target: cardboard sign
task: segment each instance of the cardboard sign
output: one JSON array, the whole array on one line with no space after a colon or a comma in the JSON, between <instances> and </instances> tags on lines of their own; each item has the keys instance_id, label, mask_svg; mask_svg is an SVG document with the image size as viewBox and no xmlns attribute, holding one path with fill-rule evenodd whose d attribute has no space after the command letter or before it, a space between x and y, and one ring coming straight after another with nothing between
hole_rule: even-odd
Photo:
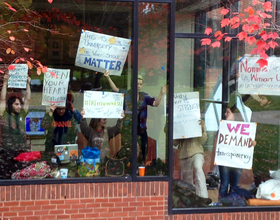
<instances>
[{"instance_id":1,"label":"cardboard sign","mask_svg":"<svg viewBox=\"0 0 280 220\"><path fill-rule=\"evenodd\" d=\"M261 57L244 57L239 60L239 72L238 87L238 91L242 94L254 94L259 95L257 94L268 95L280 95L280 57L269 57L267 60L269 65L262 68L260 68L258 63L256 63Z\"/></svg>"},{"instance_id":2,"label":"cardboard sign","mask_svg":"<svg viewBox=\"0 0 280 220\"><path fill-rule=\"evenodd\" d=\"M105 72L105 70L109 70L111 75L116 75L120 76L122 72L130 46L131 40L127 39L98 33L85 30L82 30L76 57L75 65L81 67L93 70L100 72Z\"/></svg>"},{"instance_id":3,"label":"cardboard sign","mask_svg":"<svg viewBox=\"0 0 280 220\"><path fill-rule=\"evenodd\" d=\"M250 138L255 141L256 130L257 124L255 123L222 120L220 123L220 127L218 135L215 156L215 164L220 165L237 168L248 169L252 169L253 156L254 148L250 142Z\"/></svg>"},{"instance_id":4,"label":"cardboard sign","mask_svg":"<svg viewBox=\"0 0 280 220\"><path fill-rule=\"evenodd\" d=\"M16 67L15 68L14 70L9 70L9 77L8 84L8 88L26 88L28 73L28 66L25 64L12 64Z\"/></svg>"},{"instance_id":5,"label":"cardboard sign","mask_svg":"<svg viewBox=\"0 0 280 220\"><path fill-rule=\"evenodd\" d=\"M199 93L197 92L192 92L188 93L182 93L174 94L174 110L173 133L173 139L177 139L188 138L198 137L202 136L202 132L201 125L199 125L200 116Z\"/></svg>"},{"instance_id":6,"label":"cardboard sign","mask_svg":"<svg viewBox=\"0 0 280 220\"><path fill-rule=\"evenodd\" d=\"M53 103L57 105L58 106L65 106L66 102L66 98L67 94L69 81L70 71L69 69L58 69L48 68L48 70L44 75L43 91L42 96L42 105L50 105Z\"/></svg>"},{"instance_id":7,"label":"cardboard sign","mask_svg":"<svg viewBox=\"0 0 280 220\"><path fill-rule=\"evenodd\" d=\"M123 109L124 97L125 96L121 93L107 92L95 91L85 91L84 94L84 103L83 105L85 110L85 114L84 117L87 118L121 118L121 113Z\"/></svg>"}]
</instances>

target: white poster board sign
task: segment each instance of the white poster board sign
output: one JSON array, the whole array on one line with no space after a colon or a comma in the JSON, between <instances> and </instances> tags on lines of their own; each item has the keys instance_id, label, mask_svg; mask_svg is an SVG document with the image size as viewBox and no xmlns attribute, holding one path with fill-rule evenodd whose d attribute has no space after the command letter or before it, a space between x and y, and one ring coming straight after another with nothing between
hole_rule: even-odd
<instances>
[{"instance_id":1,"label":"white poster board sign","mask_svg":"<svg viewBox=\"0 0 280 220\"><path fill-rule=\"evenodd\" d=\"M129 49L131 41L130 39L121 38L89 31L85 30L82 30L77 52L75 64L77 66L93 70L100 72L105 72L105 70L109 70L111 75L116 75L120 76L122 72L127 56Z\"/></svg>"},{"instance_id":2,"label":"white poster board sign","mask_svg":"<svg viewBox=\"0 0 280 220\"><path fill-rule=\"evenodd\" d=\"M58 106L65 106L66 102L66 98L68 90L70 71L69 69L58 69L48 68L48 70L44 75L43 91L42 96L42 105L46 105L46 106L50 105L54 103Z\"/></svg>"},{"instance_id":3,"label":"white poster board sign","mask_svg":"<svg viewBox=\"0 0 280 220\"><path fill-rule=\"evenodd\" d=\"M250 139L255 140L257 124L255 123L222 120L220 123L220 127L218 135L215 156L215 164L220 165L237 168L248 169L252 169L253 156L254 148L250 143Z\"/></svg>"},{"instance_id":4,"label":"white poster board sign","mask_svg":"<svg viewBox=\"0 0 280 220\"><path fill-rule=\"evenodd\" d=\"M85 91L84 94L84 104L83 104L85 112L84 118L121 118L121 113L123 109L124 98L124 94L120 93L109 92L95 91Z\"/></svg>"},{"instance_id":5,"label":"white poster board sign","mask_svg":"<svg viewBox=\"0 0 280 220\"><path fill-rule=\"evenodd\" d=\"M8 88L26 88L28 73L28 66L25 64L13 64L13 66L15 66L14 70L9 70L9 77L8 84Z\"/></svg>"},{"instance_id":6,"label":"white poster board sign","mask_svg":"<svg viewBox=\"0 0 280 220\"><path fill-rule=\"evenodd\" d=\"M259 95L257 94L268 95L280 95L280 57L269 57L267 60L269 65L262 68L260 68L258 63L256 63L261 57L244 57L239 59L239 70L238 87L238 91L242 94L254 94Z\"/></svg>"},{"instance_id":7,"label":"white poster board sign","mask_svg":"<svg viewBox=\"0 0 280 220\"><path fill-rule=\"evenodd\" d=\"M199 125L199 121L201 117L200 112L199 97L199 93L197 92L191 92L189 93L180 93L174 94L174 110L173 133L173 139L191 138L196 137L200 137L202 136L202 132L201 125Z\"/></svg>"}]
</instances>

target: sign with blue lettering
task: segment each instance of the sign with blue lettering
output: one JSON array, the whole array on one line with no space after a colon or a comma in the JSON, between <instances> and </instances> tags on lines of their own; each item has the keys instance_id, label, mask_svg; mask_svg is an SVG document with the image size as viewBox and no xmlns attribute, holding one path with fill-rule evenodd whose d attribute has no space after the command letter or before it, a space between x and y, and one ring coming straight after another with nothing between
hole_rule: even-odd
<instances>
[{"instance_id":1,"label":"sign with blue lettering","mask_svg":"<svg viewBox=\"0 0 280 220\"><path fill-rule=\"evenodd\" d=\"M173 139L183 139L188 138L201 137L202 135L202 129L200 124L199 126L200 114L199 93L197 92L191 92L187 93L180 93L174 94L174 107L173 130Z\"/></svg>"},{"instance_id":2,"label":"sign with blue lettering","mask_svg":"<svg viewBox=\"0 0 280 220\"><path fill-rule=\"evenodd\" d=\"M84 118L121 118L121 114L123 110L124 94L120 93L111 92L91 91L85 91L84 94L84 103L83 105L85 112Z\"/></svg>"},{"instance_id":3,"label":"sign with blue lettering","mask_svg":"<svg viewBox=\"0 0 280 220\"><path fill-rule=\"evenodd\" d=\"M9 70L9 77L8 84L8 88L26 88L28 73L28 66L25 64L13 64L14 67L15 65L15 69L13 70Z\"/></svg>"},{"instance_id":4,"label":"sign with blue lettering","mask_svg":"<svg viewBox=\"0 0 280 220\"><path fill-rule=\"evenodd\" d=\"M46 105L46 106L50 105L54 103L58 106L65 106L66 98L68 90L69 81L70 71L69 69L60 69L48 68L48 70L44 75L43 91L42 96L42 105Z\"/></svg>"},{"instance_id":5,"label":"sign with blue lettering","mask_svg":"<svg viewBox=\"0 0 280 220\"><path fill-rule=\"evenodd\" d=\"M127 56L130 46L131 40L129 39L102 34L85 30L82 30L78 48L76 58L75 65L81 67L93 70L104 73L107 69L110 73L110 75L116 75L120 76L122 72Z\"/></svg>"}]
</instances>

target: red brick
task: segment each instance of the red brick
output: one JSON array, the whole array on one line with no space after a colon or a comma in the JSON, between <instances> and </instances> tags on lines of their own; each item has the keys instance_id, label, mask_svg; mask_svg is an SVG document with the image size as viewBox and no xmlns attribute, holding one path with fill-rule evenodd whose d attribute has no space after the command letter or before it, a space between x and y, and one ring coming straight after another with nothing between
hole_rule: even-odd
<instances>
[{"instance_id":1,"label":"red brick","mask_svg":"<svg viewBox=\"0 0 280 220\"><path fill-rule=\"evenodd\" d=\"M61 209L71 209L71 205L69 204L67 205L58 205L58 208Z\"/></svg>"},{"instance_id":2,"label":"red brick","mask_svg":"<svg viewBox=\"0 0 280 220\"><path fill-rule=\"evenodd\" d=\"M128 216L128 212L124 213L126 212L116 212L115 214L114 212L114 217L124 217Z\"/></svg>"},{"instance_id":3,"label":"red brick","mask_svg":"<svg viewBox=\"0 0 280 220\"><path fill-rule=\"evenodd\" d=\"M65 204L65 200L52 200L51 199L50 204Z\"/></svg>"},{"instance_id":4,"label":"red brick","mask_svg":"<svg viewBox=\"0 0 280 220\"><path fill-rule=\"evenodd\" d=\"M115 203L101 203L101 207L115 207Z\"/></svg>"},{"instance_id":5,"label":"red brick","mask_svg":"<svg viewBox=\"0 0 280 220\"><path fill-rule=\"evenodd\" d=\"M4 205L4 206L8 207L13 206L19 206L19 204L21 203L17 202L12 201L14 202L7 201L9 202L5 202Z\"/></svg>"},{"instance_id":6,"label":"red brick","mask_svg":"<svg viewBox=\"0 0 280 220\"><path fill-rule=\"evenodd\" d=\"M124 210L120 207L116 207L118 208L110 208L109 207L108 212L121 212Z\"/></svg>"},{"instance_id":7,"label":"red brick","mask_svg":"<svg viewBox=\"0 0 280 220\"><path fill-rule=\"evenodd\" d=\"M139 216L138 215L137 220L149 220L150 218L146 216L145 217L141 216Z\"/></svg>"},{"instance_id":8,"label":"red brick","mask_svg":"<svg viewBox=\"0 0 280 220\"><path fill-rule=\"evenodd\" d=\"M26 207L24 206L20 207L22 206L16 207L18 206L14 207L10 207L10 211L25 211L26 209Z\"/></svg>"},{"instance_id":9,"label":"red brick","mask_svg":"<svg viewBox=\"0 0 280 220\"><path fill-rule=\"evenodd\" d=\"M126 199L124 198L109 198L109 202L123 202L123 199Z\"/></svg>"},{"instance_id":10,"label":"red brick","mask_svg":"<svg viewBox=\"0 0 280 220\"><path fill-rule=\"evenodd\" d=\"M144 206L157 206L158 205L156 201L152 202L144 202Z\"/></svg>"},{"instance_id":11,"label":"red brick","mask_svg":"<svg viewBox=\"0 0 280 220\"><path fill-rule=\"evenodd\" d=\"M86 204L72 204L72 209L79 209L87 207L86 206Z\"/></svg>"},{"instance_id":12,"label":"red brick","mask_svg":"<svg viewBox=\"0 0 280 220\"><path fill-rule=\"evenodd\" d=\"M95 203L108 203L109 201L109 199L105 199L101 198L103 199L100 198L99 199L95 199Z\"/></svg>"},{"instance_id":13,"label":"red brick","mask_svg":"<svg viewBox=\"0 0 280 220\"><path fill-rule=\"evenodd\" d=\"M24 216L33 215L33 211L26 211L22 212L18 212L18 216Z\"/></svg>"},{"instance_id":14,"label":"red brick","mask_svg":"<svg viewBox=\"0 0 280 220\"><path fill-rule=\"evenodd\" d=\"M83 214L72 214L71 217L71 219L80 219L85 217L85 215Z\"/></svg>"},{"instance_id":15,"label":"red brick","mask_svg":"<svg viewBox=\"0 0 280 220\"><path fill-rule=\"evenodd\" d=\"M130 202L130 206L141 206L142 207L143 206L143 202Z\"/></svg>"},{"instance_id":16,"label":"red brick","mask_svg":"<svg viewBox=\"0 0 280 220\"><path fill-rule=\"evenodd\" d=\"M90 209L79 209L79 213L89 213L93 212L93 209L89 208Z\"/></svg>"},{"instance_id":17,"label":"red brick","mask_svg":"<svg viewBox=\"0 0 280 220\"><path fill-rule=\"evenodd\" d=\"M80 203L79 199L66 199L65 202L65 204L76 204Z\"/></svg>"},{"instance_id":18,"label":"red brick","mask_svg":"<svg viewBox=\"0 0 280 220\"><path fill-rule=\"evenodd\" d=\"M80 199L80 203L95 203L95 199Z\"/></svg>"},{"instance_id":19,"label":"red brick","mask_svg":"<svg viewBox=\"0 0 280 220\"><path fill-rule=\"evenodd\" d=\"M135 220L135 217L124 217L123 220Z\"/></svg>"},{"instance_id":20,"label":"red brick","mask_svg":"<svg viewBox=\"0 0 280 220\"><path fill-rule=\"evenodd\" d=\"M135 197L130 197L126 198L123 198L123 202L136 202L137 198Z\"/></svg>"},{"instance_id":21,"label":"red brick","mask_svg":"<svg viewBox=\"0 0 280 220\"><path fill-rule=\"evenodd\" d=\"M147 201L151 201L151 197L147 197L149 196L145 197L139 197L138 196L137 201L142 202L140 201L146 202Z\"/></svg>"},{"instance_id":22,"label":"red brick","mask_svg":"<svg viewBox=\"0 0 280 220\"><path fill-rule=\"evenodd\" d=\"M97 213L108 212L108 208L94 208L94 212Z\"/></svg>"},{"instance_id":23,"label":"red brick","mask_svg":"<svg viewBox=\"0 0 280 220\"><path fill-rule=\"evenodd\" d=\"M4 202L0 202L0 207L3 207L4 206Z\"/></svg>"},{"instance_id":24,"label":"red brick","mask_svg":"<svg viewBox=\"0 0 280 220\"><path fill-rule=\"evenodd\" d=\"M28 206L27 205L26 210L41 210L41 206L35 206L37 205L33 206Z\"/></svg>"},{"instance_id":25,"label":"red brick","mask_svg":"<svg viewBox=\"0 0 280 220\"><path fill-rule=\"evenodd\" d=\"M99 213L86 213L86 218L92 218L99 217Z\"/></svg>"},{"instance_id":26,"label":"red brick","mask_svg":"<svg viewBox=\"0 0 280 220\"><path fill-rule=\"evenodd\" d=\"M144 206L140 207L134 207L137 208L137 211L150 211L151 209L151 207L147 206ZM161 209L162 211L162 206Z\"/></svg>"},{"instance_id":27,"label":"red brick","mask_svg":"<svg viewBox=\"0 0 280 220\"><path fill-rule=\"evenodd\" d=\"M68 209L70 210L65 210L65 214L75 214L79 213L79 210L77 209Z\"/></svg>"},{"instance_id":28,"label":"red brick","mask_svg":"<svg viewBox=\"0 0 280 220\"><path fill-rule=\"evenodd\" d=\"M124 212L135 211L138 209L135 207L124 207L123 210ZM147 210L147 209L146 208L146 210Z\"/></svg>"},{"instance_id":29,"label":"red brick","mask_svg":"<svg viewBox=\"0 0 280 220\"><path fill-rule=\"evenodd\" d=\"M3 217L8 217L17 216L17 212L6 212L2 213L3 215Z\"/></svg>"},{"instance_id":30,"label":"red brick","mask_svg":"<svg viewBox=\"0 0 280 220\"><path fill-rule=\"evenodd\" d=\"M86 204L86 208L92 208L101 207L101 204L99 203L93 203L91 204Z\"/></svg>"},{"instance_id":31,"label":"red brick","mask_svg":"<svg viewBox=\"0 0 280 220\"><path fill-rule=\"evenodd\" d=\"M51 210L56 209L57 206L55 205L43 205L42 208L42 210L47 210L45 209Z\"/></svg>"},{"instance_id":32,"label":"red brick","mask_svg":"<svg viewBox=\"0 0 280 220\"><path fill-rule=\"evenodd\" d=\"M156 212L152 211L144 211L143 210L142 215L146 215L151 216L156 214Z\"/></svg>"},{"instance_id":33,"label":"red brick","mask_svg":"<svg viewBox=\"0 0 280 220\"><path fill-rule=\"evenodd\" d=\"M129 216L141 216L142 214L143 213L138 211L134 211L132 212L128 212Z\"/></svg>"},{"instance_id":34,"label":"red brick","mask_svg":"<svg viewBox=\"0 0 280 220\"><path fill-rule=\"evenodd\" d=\"M151 216L151 219L154 220L163 220L164 218L164 216L156 216L155 215ZM202 220L202 219L201 218L201 220Z\"/></svg>"},{"instance_id":35,"label":"red brick","mask_svg":"<svg viewBox=\"0 0 280 220\"><path fill-rule=\"evenodd\" d=\"M115 203L115 207L121 207L119 206L124 207L128 207L128 205L129 207L128 202L123 202L119 203Z\"/></svg>"},{"instance_id":36,"label":"red brick","mask_svg":"<svg viewBox=\"0 0 280 220\"><path fill-rule=\"evenodd\" d=\"M25 220L25 217L13 217L12 220Z\"/></svg>"},{"instance_id":37,"label":"red brick","mask_svg":"<svg viewBox=\"0 0 280 220\"><path fill-rule=\"evenodd\" d=\"M150 207L152 211L162 211L163 209L163 207L161 206L152 206L154 207Z\"/></svg>"},{"instance_id":38,"label":"red brick","mask_svg":"<svg viewBox=\"0 0 280 220\"><path fill-rule=\"evenodd\" d=\"M64 210L59 209L57 210L51 210L49 211L51 215L52 214L56 214L54 215L59 214L64 214Z\"/></svg>"},{"instance_id":39,"label":"red brick","mask_svg":"<svg viewBox=\"0 0 280 220\"><path fill-rule=\"evenodd\" d=\"M108 212L106 213L99 213L99 216L102 217L114 217L114 213L110 213Z\"/></svg>"},{"instance_id":40,"label":"red brick","mask_svg":"<svg viewBox=\"0 0 280 220\"><path fill-rule=\"evenodd\" d=\"M164 199L164 197L151 197L151 201L163 201Z\"/></svg>"},{"instance_id":41,"label":"red brick","mask_svg":"<svg viewBox=\"0 0 280 220\"><path fill-rule=\"evenodd\" d=\"M64 215L66 214L62 215L57 215L57 217L55 218L60 219L70 219L70 215Z\"/></svg>"},{"instance_id":42,"label":"red brick","mask_svg":"<svg viewBox=\"0 0 280 220\"><path fill-rule=\"evenodd\" d=\"M36 211L35 210L34 215L45 216L43 215L48 215L49 213L49 211L47 210L43 210L45 211Z\"/></svg>"},{"instance_id":43,"label":"red brick","mask_svg":"<svg viewBox=\"0 0 280 220\"><path fill-rule=\"evenodd\" d=\"M49 215L47 216L42 216L41 219L44 220L52 220L56 219L56 215Z\"/></svg>"},{"instance_id":44,"label":"red brick","mask_svg":"<svg viewBox=\"0 0 280 220\"><path fill-rule=\"evenodd\" d=\"M35 205L49 205L50 203L50 201L48 200L38 200L40 201L35 201Z\"/></svg>"},{"instance_id":45,"label":"red brick","mask_svg":"<svg viewBox=\"0 0 280 220\"><path fill-rule=\"evenodd\" d=\"M26 206L35 205L35 202L33 201L21 201L20 204L21 206L25 205Z\"/></svg>"},{"instance_id":46,"label":"red brick","mask_svg":"<svg viewBox=\"0 0 280 220\"><path fill-rule=\"evenodd\" d=\"M42 218L39 216L28 216L27 215L26 220L39 220Z\"/></svg>"}]
</instances>

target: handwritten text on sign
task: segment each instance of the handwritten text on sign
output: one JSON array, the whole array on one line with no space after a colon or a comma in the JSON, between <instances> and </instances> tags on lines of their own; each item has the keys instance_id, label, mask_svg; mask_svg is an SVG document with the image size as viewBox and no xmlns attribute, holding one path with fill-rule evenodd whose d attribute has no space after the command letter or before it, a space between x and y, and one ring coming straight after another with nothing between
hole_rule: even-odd
<instances>
[{"instance_id":1,"label":"handwritten text on sign","mask_svg":"<svg viewBox=\"0 0 280 220\"><path fill-rule=\"evenodd\" d=\"M84 96L84 105L85 113L84 117L87 118L121 118L121 113L123 109L123 106L124 98L122 93L105 92L95 91L85 91Z\"/></svg>"},{"instance_id":2,"label":"handwritten text on sign","mask_svg":"<svg viewBox=\"0 0 280 220\"><path fill-rule=\"evenodd\" d=\"M44 75L43 93L42 96L42 105L50 105L53 103L57 105L58 106L65 106L66 99L68 88L69 81L70 71L69 69L58 69L48 68L48 70Z\"/></svg>"},{"instance_id":3,"label":"handwritten text on sign","mask_svg":"<svg viewBox=\"0 0 280 220\"><path fill-rule=\"evenodd\" d=\"M85 68L90 69L101 72L105 73L105 70L109 70L111 75L116 75L120 76L122 72L130 46L131 40L127 39L93 32L84 30L82 30L76 57L75 65Z\"/></svg>"},{"instance_id":4,"label":"handwritten text on sign","mask_svg":"<svg viewBox=\"0 0 280 220\"><path fill-rule=\"evenodd\" d=\"M16 67L15 68L14 70L9 70L9 77L8 84L8 88L26 88L28 72L28 66L25 64L12 64Z\"/></svg>"},{"instance_id":5,"label":"handwritten text on sign","mask_svg":"<svg viewBox=\"0 0 280 220\"><path fill-rule=\"evenodd\" d=\"M197 92L193 92L189 93L182 93L174 94L174 110L173 133L173 139L177 139L188 138L198 137L202 136L202 132L201 125L199 125L200 116L199 93Z\"/></svg>"},{"instance_id":6,"label":"handwritten text on sign","mask_svg":"<svg viewBox=\"0 0 280 220\"><path fill-rule=\"evenodd\" d=\"M260 68L258 63L256 63L261 57L244 57L239 60L239 72L238 87L238 91L242 94L252 94L275 95L280 95L280 57L269 57L267 60L269 65L262 68Z\"/></svg>"},{"instance_id":7,"label":"handwritten text on sign","mask_svg":"<svg viewBox=\"0 0 280 220\"><path fill-rule=\"evenodd\" d=\"M250 139L255 140L256 131L256 127L257 127L256 123L252 123L233 121L222 120L220 124L219 134L218 135L215 156L215 164L231 167L247 169L251 169L252 167L253 156L254 148L251 144Z\"/></svg>"}]
</instances>

